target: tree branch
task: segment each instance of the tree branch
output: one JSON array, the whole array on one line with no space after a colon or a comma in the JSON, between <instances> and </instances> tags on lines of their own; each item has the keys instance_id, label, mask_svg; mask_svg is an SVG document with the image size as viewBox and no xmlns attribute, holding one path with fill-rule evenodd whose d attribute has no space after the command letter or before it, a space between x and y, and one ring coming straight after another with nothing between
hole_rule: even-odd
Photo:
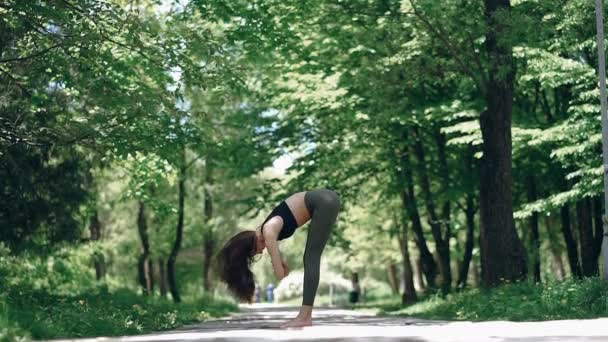
<instances>
[{"instance_id":1,"label":"tree branch","mask_svg":"<svg viewBox=\"0 0 608 342\"><path fill-rule=\"evenodd\" d=\"M479 88L483 92L485 92L485 84L480 80L469 66L460 56L456 48L447 37L448 35L439 28L435 26L423 15L417 9L413 1L409 1L414 12L406 12L412 14L420 20L436 38L438 38L450 52L461 69L461 71L468 75L475 81Z\"/></svg>"},{"instance_id":2,"label":"tree branch","mask_svg":"<svg viewBox=\"0 0 608 342\"><path fill-rule=\"evenodd\" d=\"M484 71L484 69L480 58L478 53L475 52L475 48L474 41L473 37L471 36L471 32L467 30L465 30L470 45L473 52L474 59L476 64L479 69L479 73L481 74L481 81L483 84L487 84L488 77Z\"/></svg>"},{"instance_id":3,"label":"tree branch","mask_svg":"<svg viewBox=\"0 0 608 342\"><path fill-rule=\"evenodd\" d=\"M12 80L13 80L16 85L26 94L30 97L32 96L31 92L24 86L11 74L7 71L2 68L0 68L0 72L1 72L6 75Z\"/></svg>"},{"instance_id":4,"label":"tree branch","mask_svg":"<svg viewBox=\"0 0 608 342\"><path fill-rule=\"evenodd\" d=\"M5 59L0 59L0 63L6 63L18 61L21 61L34 58L42 55L45 54L51 50L63 46L63 43L58 43L47 48L32 54L28 56L11 58Z\"/></svg>"}]
</instances>

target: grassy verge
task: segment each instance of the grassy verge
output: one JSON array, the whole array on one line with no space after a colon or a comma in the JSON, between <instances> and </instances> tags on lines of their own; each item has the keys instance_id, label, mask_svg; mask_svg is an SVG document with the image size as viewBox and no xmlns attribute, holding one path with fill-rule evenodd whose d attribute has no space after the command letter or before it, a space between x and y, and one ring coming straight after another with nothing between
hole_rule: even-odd
<instances>
[{"instance_id":1,"label":"grassy verge","mask_svg":"<svg viewBox=\"0 0 608 342\"><path fill-rule=\"evenodd\" d=\"M110 292L102 287L92 292L69 296L52 294L43 290L35 290L23 287L5 289L0 296L0 341L11 341L30 338L35 339L44 339L74 337L129 335L174 328L186 324L205 320L211 317L221 316L238 309L231 302L204 298L184 299L183 303L175 304L168 300L153 297L145 298L125 288Z\"/></svg>"},{"instance_id":2,"label":"grassy verge","mask_svg":"<svg viewBox=\"0 0 608 342\"><path fill-rule=\"evenodd\" d=\"M366 310L373 310L381 314L404 316L411 316L430 319L455 320L471 320L475 321L492 320L531 321L565 319L578 319L604 317L608 317L608 285L602 280L598 278L590 278L581 280L567 280L563 282L553 282L538 285L526 282L501 286L497 288L485 290L481 289L471 289L450 294L446 296L435 295L422 297L415 305L401 306L399 297L388 297L372 298L368 302L354 306L355 309Z\"/></svg>"}]
</instances>

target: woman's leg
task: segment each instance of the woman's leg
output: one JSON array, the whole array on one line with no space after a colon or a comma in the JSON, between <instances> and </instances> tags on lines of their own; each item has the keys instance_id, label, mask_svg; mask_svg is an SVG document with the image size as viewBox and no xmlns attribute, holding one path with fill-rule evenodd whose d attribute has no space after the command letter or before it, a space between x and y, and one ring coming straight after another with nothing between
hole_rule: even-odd
<instances>
[{"instance_id":1,"label":"woman's leg","mask_svg":"<svg viewBox=\"0 0 608 342\"><path fill-rule=\"evenodd\" d=\"M322 253L328 240L340 208L340 200L338 195L334 191L325 189L318 189L307 192L304 199L307 207L311 215L311 222L309 228L303 261L304 263L304 273L303 296L302 307L297 317L292 321L283 326L290 327L311 325L311 319L312 309L319 283L320 263Z\"/></svg>"}]
</instances>

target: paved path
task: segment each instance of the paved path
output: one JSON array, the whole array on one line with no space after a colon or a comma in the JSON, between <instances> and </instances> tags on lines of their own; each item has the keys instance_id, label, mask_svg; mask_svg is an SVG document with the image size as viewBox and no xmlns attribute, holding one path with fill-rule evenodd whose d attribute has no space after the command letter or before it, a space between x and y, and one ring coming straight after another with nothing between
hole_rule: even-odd
<instances>
[{"instance_id":1,"label":"paved path","mask_svg":"<svg viewBox=\"0 0 608 342\"><path fill-rule=\"evenodd\" d=\"M213 320L167 332L135 336L112 338L101 337L77 341L115 342L141 342L145 341L160 342L189 341L255 342L262 341L310 341L355 342L372 341L387 342L400 341L423 342L472 342L476 341L501 342L608 342L608 318L588 320L571 320L536 322L519 322L496 321L475 323L420 320L418 319L374 316L368 313L332 308L316 308L312 318L315 326L296 330L284 330L278 329L279 324L296 315L298 307L272 305L242 306L242 311L228 318Z\"/></svg>"}]
</instances>

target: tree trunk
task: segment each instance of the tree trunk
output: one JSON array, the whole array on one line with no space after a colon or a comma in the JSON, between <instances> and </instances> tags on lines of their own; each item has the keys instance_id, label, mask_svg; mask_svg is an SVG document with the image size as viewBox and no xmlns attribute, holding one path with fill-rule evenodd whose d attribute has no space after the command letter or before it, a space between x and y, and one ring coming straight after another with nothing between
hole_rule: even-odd
<instances>
[{"instance_id":1,"label":"tree trunk","mask_svg":"<svg viewBox=\"0 0 608 342\"><path fill-rule=\"evenodd\" d=\"M93 260L95 271L96 276L96 280L101 281L105 276L106 271L105 264L105 259L103 253L97 250L93 254ZM91 241L99 241L101 237L101 223L99 219L98 212L99 211L95 210L92 215L90 219L89 228L91 237Z\"/></svg>"},{"instance_id":2,"label":"tree trunk","mask_svg":"<svg viewBox=\"0 0 608 342\"><path fill-rule=\"evenodd\" d=\"M555 250L552 250L551 253L552 253L553 265L552 269L555 276L556 280L561 281L563 281L565 276L565 270L563 262L561 255L562 254Z\"/></svg>"},{"instance_id":3,"label":"tree trunk","mask_svg":"<svg viewBox=\"0 0 608 342\"><path fill-rule=\"evenodd\" d=\"M594 241L592 220L591 213L591 202L589 198L583 198L576 203L577 216L580 248L583 276L588 277L599 275L598 262L596 257L595 259Z\"/></svg>"},{"instance_id":4,"label":"tree trunk","mask_svg":"<svg viewBox=\"0 0 608 342\"><path fill-rule=\"evenodd\" d=\"M211 291L212 285L211 283L210 272L212 265L212 260L215 247L215 242L212 234L208 234L203 244L204 245L203 272L203 287L206 292Z\"/></svg>"},{"instance_id":5,"label":"tree trunk","mask_svg":"<svg viewBox=\"0 0 608 342\"><path fill-rule=\"evenodd\" d=\"M467 280L468 276L469 267L471 262L474 243L474 230L475 224L474 220L475 212L474 203L474 199L473 195L469 193L466 197L466 209L465 213L467 230L465 244L463 260L460 267L458 280L457 285L458 288L462 288L466 287Z\"/></svg>"},{"instance_id":6,"label":"tree trunk","mask_svg":"<svg viewBox=\"0 0 608 342\"><path fill-rule=\"evenodd\" d=\"M537 212L533 212L529 219L530 231L530 245L531 251L530 256L533 267L533 279L535 283L541 283L540 262L540 246L539 233L538 214ZM529 203L534 202L537 198L536 182L533 174L529 174L527 177L528 184L527 189L527 197Z\"/></svg>"},{"instance_id":7,"label":"tree trunk","mask_svg":"<svg viewBox=\"0 0 608 342\"><path fill-rule=\"evenodd\" d=\"M399 283L397 279L397 267L395 263L391 262L390 262L387 267L387 277L389 285L391 288L392 293L395 295L399 293Z\"/></svg>"},{"instance_id":8,"label":"tree trunk","mask_svg":"<svg viewBox=\"0 0 608 342\"><path fill-rule=\"evenodd\" d=\"M176 228L176 234L173 246L167 261L167 274L169 289L173 298L174 302L179 303L181 300L175 275L175 267L176 261L181 245L183 232L184 214L185 187L186 173L186 163L185 148L180 151L179 166L178 195L178 218Z\"/></svg>"},{"instance_id":9,"label":"tree trunk","mask_svg":"<svg viewBox=\"0 0 608 342\"><path fill-rule=\"evenodd\" d=\"M553 221L553 215L546 215L545 218L545 225L547 229L548 237L549 241L549 245L552 257L552 270L556 280L562 281L565 277L565 271L563 262L562 257L562 252L558 242L559 238L558 234L553 227L554 226Z\"/></svg>"},{"instance_id":10,"label":"tree trunk","mask_svg":"<svg viewBox=\"0 0 608 342\"><path fill-rule=\"evenodd\" d=\"M598 271L599 269L599 258L601 254L601 250L603 238L603 213L604 209L601 196L596 196L593 200L593 205L594 227L594 259L597 264L598 262Z\"/></svg>"},{"instance_id":11,"label":"tree trunk","mask_svg":"<svg viewBox=\"0 0 608 342\"><path fill-rule=\"evenodd\" d=\"M422 263L421 258L416 258L414 265L414 270L415 284L419 286L418 287L419 291L424 291L426 287L424 280L422 268Z\"/></svg>"},{"instance_id":12,"label":"tree trunk","mask_svg":"<svg viewBox=\"0 0 608 342\"><path fill-rule=\"evenodd\" d=\"M159 288L161 297L166 298L167 294L167 277L165 271L165 262L162 258L158 258L159 279Z\"/></svg>"},{"instance_id":13,"label":"tree trunk","mask_svg":"<svg viewBox=\"0 0 608 342\"><path fill-rule=\"evenodd\" d=\"M402 305L405 305L417 302L417 297L414 285L413 278L413 273L410 258L408 244L407 231L407 227L404 221L401 234L398 239L402 256L403 274L404 291L402 297Z\"/></svg>"},{"instance_id":14,"label":"tree trunk","mask_svg":"<svg viewBox=\"0 0 608 342\"><path fill-rule=\"evenodd\" d=\"M353 304L361 301L361 289L359 281L359 276L358 272L353 272L351 276L351 285L352 289L350 293L349 303Z\"/></svg>"},{"instance_id":15,"label":"tree trunk","mask_svg":"<svg viewBox=\"0 0 608 342\"><path fill-rule=\"evenodd\" d=\"M442 264L447 266L447 272L446 277L447 281L443 283L444 287L443 289L445 293L451 289L452 275L450 264L450 240L452 236L451 227L451 202L448 195L445 198L442 208L442 218L441 222L444 228L443 230L444 234L442 238L444 243L444 251L440 252L440 255ZM434 134L438 151L438 155L439 167L443 191L447 194L451 191L451 181L449 175L447 156L445 152L446 144L445 136L441 131L439 127L434 127Z\"/></svg>"},{"instance_id":16,"label":"tree trunk","mask_svg":"<svg viewBox=\"0 0 608 342\"><path fill-rule=\"evenodd\" d=\"M213 215L213 203L211 193L209 188L213 183L211 160L207 157L207 168L205 177L204 194L204 210L205 224L203 236L203 287L206 292L210 292L212 286L210 276L210 271L212 263L212 260L216 245L213 228L210 223Z\"/></svg>"},{"instance_id":17,"label":"tree trunk","mask_svg":"<svg viewBox=\"0 0 608 342\"><path fill-rule=\"evenodd\" d=\"M472 272L473 284L474 288L478 288L480 285L480 275L478 263L473 260L472 263Z\"/></svg>"},{"instance_id":18,"label":"tree trunk","mask_svg":"<svg viewBox=\"0 0 608 342\"><path fill-rule=\"evenodd\" d=\"M141 200L137 203L139 208L137 221L138 231L142 245L142 252L138 259L138 279L144 295L148 295L153 293L153 268L151 259L149 255L150 248L147 223L145 211L145 205Z\"/></svg>"},{"instance_id":19,"label":"tree trunk","mask_svg":"<svg viewBox=\"0 0 608 342\"><path fill-rule=\"evenodd\" d=\"M154 294L154 265L153 261L151 257L148 257L145 266L146 278L148 281L148 286L150 294Z\"/></svg>"},{"instance_id":20,"label":"tree trunk","mask_svg":"<svg viewBox=\"0 0 608 342\"><path fill-rule=\"evenodd\" d=\"M422 227L420 216L417 205L412 173L410 169L407 147L402 156L401 163L402 171L406 189L401 192L401 197L403 206L406 210L411 221L414 234L414 240L420 252L420 256L422 264L422 270L426 278L428 287L432 289L436 288L436 283L437 267L432 254L428 248ZM404 129L403 134L404 141L408 141L407 131Z\"/></svg>"},{"instance_id":21,"label":"tree trunk","mask_svg":"<svg viewBox=\"0 0 608 342\"><path fill-rule=\"evenodd\" d=\"M417 127L413 127L414 149L414 153L418 161L418 171L420 180L420 184L428 216L428 221L435 243L438 256L438 260L439 268L442 280L441 290L445 293L449 292L451 284L450 256L448 243L443 239L441 228L441 222L437 214L435 205L426 168L426 161L424 149L422 142L422 137Z\"/></svg>"},{"instance_id":22,"label":"tree trunk","mask_svg":"<svg viewBox=\"0 0 608 342\"><path fill-rule=\"evenodd\" d=\"M404 191L401 194L403 206L405 206L412 224L412 228L414 233L414 240L418 248L420 253L421 269L426 279L428 287L432 289L436 287L435 282L437 274L436 268L437 267L432 254L428 248L423 232L419 214L416 204L407 198L409 197ZM413 191L413 186L408 191Z\"/></svg>"},{"instance_id":23,"label":"tree trunk","mask_svg":"<svg viewBox=\"0 0 608 342\"><path fill-rule=\"evenodd\" d=\"M504 22L505 14L510 13L510 0L484 0L486 17L488 28L484 44L488 57L487 82L483 91L487 108L480 114L480 124L483 140L483 156L480 166L480 205L481 231L480 236L482 281L484 286L495 286L505 281L513 281L525 279L527 272L525 249L515 230L512 205L512 152L511 119L515 70L510 39L499 39L509 35L508 24Z\"/></svg>"},{"instance_id":24,"label":"tree trunk","mask_svg":"<svg viewBox=\"0 0 608 342\"><path fill-rule=\"evenodd\" d=\"M464 161L464 173L466 176L465 181L469 191L467 193L466 198L465 217L467 230L466 231L465 245L463 259L460 264L457 285L458 288L462 288L466 287L469 269L471 261L475 238L474 239L475 221L475 214L477 210L475 207L474 183L472 178L474 162L474 149L472 144L468 144L466 150Z\"/></svg>"},{"instance_id":25,"label":"tree trunk","mask_svg":"<svg viewBox=\"0 0 608 342\"><path fill-rule=\"evenodd\" d=\"M578 252L578 248L572 232L571 225L569 206L568 204L565 204L560 210L562 225L561 223L562 233L567 249L568 259L572 276L576 278L582 278L582 273L581 268L579 262Z\"/></svg>"}]
</instances>

